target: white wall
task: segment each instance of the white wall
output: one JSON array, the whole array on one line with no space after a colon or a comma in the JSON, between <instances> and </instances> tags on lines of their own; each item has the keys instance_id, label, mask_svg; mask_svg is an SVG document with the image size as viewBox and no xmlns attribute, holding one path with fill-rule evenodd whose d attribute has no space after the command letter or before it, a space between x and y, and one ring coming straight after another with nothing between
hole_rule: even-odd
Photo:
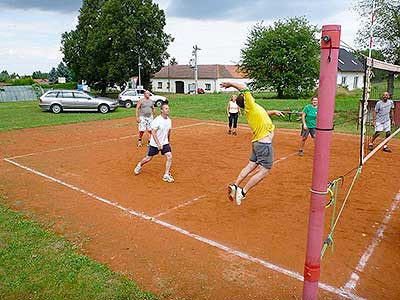
<instances>
[{"instance_id":1,"label":"white wall","mask_svg":"<svg viewBox=\"0 0 400 300\"><path fill-rule=\"evenodd\" d=\"M349 90L358 89L362 89L363 87L363 77L364 73L350 72L344 72L338 71L337 78L337 84L340 85L345 85ZM357 84L358 85L354 86L356 76L358 78L357 80ZM342 81L345 76L345 83L343 84L343 81Z\"/></svg>"},{"instance_id":2,"label":"white wall","mask_svg":"<svg viewBox=\"0 0 400 300\"><path fill-rule=\"evenodd\" d=\"M235 89L230 88L225 90L220 88L220 83L226 81L242 83L246 83L250 82L250 79L244 79L222 78L217 79L198 79L198 87L204 89L205 93L210 93L222 91L235 91ZM168 79L160 79L154 78L150 81L152 81L152 90L154 93L161 92L169 92L168 87ZM176 87L175 82L180 81L184 82L184 92L186 95L189 91L189 85L195 83L194 79L170 79L170 93L176 93ZM162 88L158 88L158 84L160 81L162 84ZM210 84L210 88L208 91L206 88L206 84Z\"/></svg>"}]
</instances>

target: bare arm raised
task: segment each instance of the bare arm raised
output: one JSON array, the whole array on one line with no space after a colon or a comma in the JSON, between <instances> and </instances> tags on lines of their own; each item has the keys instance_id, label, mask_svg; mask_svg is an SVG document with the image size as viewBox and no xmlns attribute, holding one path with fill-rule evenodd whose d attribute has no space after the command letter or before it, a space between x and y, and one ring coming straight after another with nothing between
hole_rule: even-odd
<instances>
[{"instance_id":1,"label":"bare arm raised","mask_svg":"<svg viewBox=\"0 0 400 300\"><path fill-rule=\"evenodd\" d=\"M241 83L231 82L223 82L219 85L222 87L227 88L232 87L240 91L240 90L247 89L247 86Z\"/></svg>"}]
</instances>

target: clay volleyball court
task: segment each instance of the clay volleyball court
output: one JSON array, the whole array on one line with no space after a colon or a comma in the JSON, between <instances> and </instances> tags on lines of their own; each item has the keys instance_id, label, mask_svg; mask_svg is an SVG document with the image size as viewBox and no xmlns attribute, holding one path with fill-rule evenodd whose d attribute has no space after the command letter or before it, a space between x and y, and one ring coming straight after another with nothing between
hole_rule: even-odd
<instances>
[{"instance_id":1,"label":"clay volleyball court","mask_svg":"<svg viewBox=\"0 0 400 300\"><path fill-rule=\"evenodd\" d=\"M79 236L83 241L83 252L134 280L143 288L158 294L166 299L300 299L302 294L302 282L307 234L313 146L310 140L306 144L304 157L298 157L299 131L277 129L274 141L275 163L270 175L251 191L240 207L227 200L227 188L247 161L250 154L251 131L243 125L236 136L228 136L226 124L186 119L173 119L173 131L171 139L173 158L172 173L176 181L172 184L161 181L166 158L158 156L143 168L140 175L136 176L132 172L136 164L146 153L147 147L136 148L137 130L132 118L119 120L103 121L14 131L0 133L1 164L0 173L1 186L9 204L18 210L31 211L47 221L54 222L56 231L74 240ZM334 234L334 251L329 247L322 260L319 299L399 299L400 288L396 280L400 274L400 214L397 208L400 201L400 142L396 139L391 141L392 153L379 152L366 163L340 219ZM358 166L359 136L334 133L332 145L330 167L330 181ZM339 193L338 207L340 206L355 172L347 175ZM327 208L325 221L327 235L331 220L332 208Z\"/></svg>"}]
</instances>

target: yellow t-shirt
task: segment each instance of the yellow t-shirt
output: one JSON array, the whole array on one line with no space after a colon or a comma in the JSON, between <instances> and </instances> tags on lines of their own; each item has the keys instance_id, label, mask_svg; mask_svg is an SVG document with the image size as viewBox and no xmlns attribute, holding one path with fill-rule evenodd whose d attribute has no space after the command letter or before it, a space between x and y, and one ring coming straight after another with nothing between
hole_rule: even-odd
<instances>
[{"instance_id":1,"label":"yellow t-shirt","mask_svg":"<svg viewBox=\"0 0 400 300\"><path fill-rule=\"evenodd\" d=\"M249 90L246 89L239 91L243 93L245 102L245 107L244 109L246 118L249 126L253 133L252 142L257 141L267 136L272 132L273 132L275 127L272 122L271 119L265 109L256 103Z\"/></svg>"}]
</instances>

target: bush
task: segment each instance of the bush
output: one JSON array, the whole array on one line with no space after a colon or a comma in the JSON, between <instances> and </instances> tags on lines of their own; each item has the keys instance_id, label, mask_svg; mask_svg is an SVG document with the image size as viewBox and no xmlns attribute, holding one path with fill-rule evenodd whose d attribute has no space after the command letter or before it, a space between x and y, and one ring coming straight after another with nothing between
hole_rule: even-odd
<instances>
[{"instance_id":1,"label":"bush","mask_svg":"<svg viewBox=\"0 0 400 300\"><path fill-rule=\"evenodd\" d=\"M69 82L65 83L49 84L42 84L41 86L47 90L48 89L63 89L76 90L77 88L77 82Z\"/></svg>"},{"instance_id":2,"label":"bush","mask_svg":"<svg viewBox=\"0 0 400 300\"><path fill-rule=\"evenodd\" d=\"M13 79L7 80L6 82L13 86L18 86L31 85L35 83L32 78L28 77L23 77L25 78Z\"/></svg>"}]
</instances>

